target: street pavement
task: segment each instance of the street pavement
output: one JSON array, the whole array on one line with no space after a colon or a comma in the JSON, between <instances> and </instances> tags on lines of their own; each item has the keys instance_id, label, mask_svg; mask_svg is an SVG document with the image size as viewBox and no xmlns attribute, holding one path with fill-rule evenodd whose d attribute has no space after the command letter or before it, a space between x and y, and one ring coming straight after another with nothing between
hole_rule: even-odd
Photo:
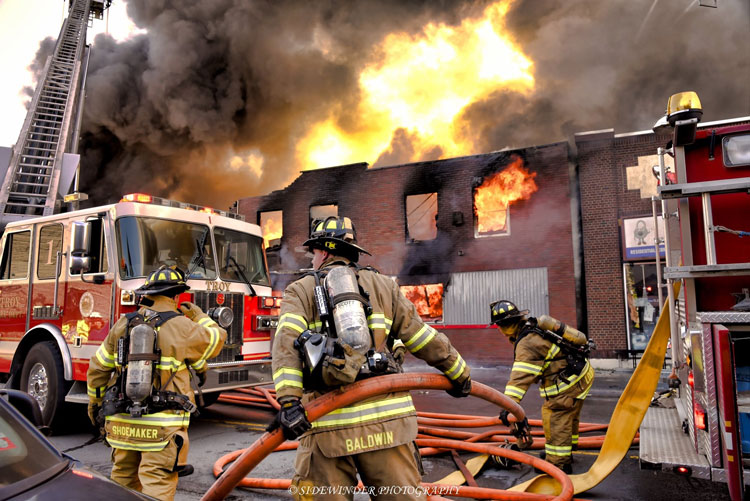
<instances>
[{"instance_id":1,"label":"street pavement","mask_svg":"<svg viewBox=\"0 0 750 501\"><path fill-rule=\"evenodd\" d=\"M176 501L199 500L215 480L212 471L214 463L223 455L248 446L261 436L264 428L274 418L272 411L218 403L203 410L200 417L191 421L189 462L195 466L195 474L180 479ZM598 500L650 500L654 499L698 501L728 499L726 485L703 480L681 477L673 474L639 469L638 449L635 445L611 475L600 484L579 497ZM111 470L110 450L101 442L83 446L92 436L84 406L74 406L69 410L70 418L61 434L51 437L53 444L104 474ZM607 423L620 396L632 373L631 369L598 370L593 388L583 408L581 422ZM482 400L471 397L459 400L454 399L442 391L417 390L412 393L418 411L495 416L499 409ZM488 465L476 479L480 486L504 489L529 479L536 475L531 466L517 465L505 471ZM249 474L254 477L289 479L293 473L294 451L273 453ZM508 365L472 367L472 379L502 390L511 370ZM424 458L425 481L436 481L456 469L450 456ZM268 500L291 499L289 492L248 489L235 489L227 499L249 499ZM540 419L542 400L533 386L521 403L530 419ZM596 451L576 451L574 455L574 473L584 473L596 458ZM434 370L415 359L406 365L406 372L429 372ZM472 453L460 453L464 461L471 457ZM355 496L355 500L368 499L362 494ZM665 387L666 372L659 387Z\"/></svg>"}]
</instances>

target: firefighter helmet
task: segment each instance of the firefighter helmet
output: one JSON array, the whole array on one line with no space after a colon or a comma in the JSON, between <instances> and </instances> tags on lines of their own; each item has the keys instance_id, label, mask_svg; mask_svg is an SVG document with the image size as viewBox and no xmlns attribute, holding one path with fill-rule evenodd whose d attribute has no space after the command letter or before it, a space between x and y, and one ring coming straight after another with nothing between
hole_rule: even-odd
<instances>
[{"instance_id":1,"label":"firefighter helmet","mask_svg":"<svg viewBox=\"0 0 750 501\"><path fill-rule=\"evenodd\" d=\"M520 310L511 302L507 300L502 300L491 303L490 307L491 311L491 323L500 326L509 325L521 321L529 312L529 310Z\"/></svg>"},{"instance_id":2,"label":"firefighter helmet","mask_svg":"<svg viewBox=\"0 0 750 501\"><path fill-rule=\"evenodd\" d=\"M357 245L356 230L350 218L344 217L331 216L324 219L315 219L311 225L310 236L303 244L304 247L318 248L329 252L336 255L342 255L353 261L357 261L360 252L370 255L370 253Z\"/></svg>"},{"instance_id":3,"label":"firefighter helmet","mask_svg":"<svg viewBox=\"0 0 750 501\"><path fill-rule=\"evenodd\" d=\"M149 274L144 284L134 292L140 295L160 295L172 297L190 289L186 282L186 278L185 273L179 267L170 267L163 265L156 270Z\"/></svg>"}]
</instances>

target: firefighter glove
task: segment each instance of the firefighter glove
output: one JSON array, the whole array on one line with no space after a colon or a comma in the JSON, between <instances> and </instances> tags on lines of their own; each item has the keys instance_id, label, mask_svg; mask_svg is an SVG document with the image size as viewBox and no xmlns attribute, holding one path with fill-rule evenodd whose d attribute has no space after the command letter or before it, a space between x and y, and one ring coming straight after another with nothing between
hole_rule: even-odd
<instances>
[{"instance_id":1,"label":"firefighter glove","mask_svg":"<svg viewBox=\"0 0 750 501\"><path fill-rule=\"evenodd\" d=\"M281 408L274 421L269 426L266 431L272 432L280 426L284 435L287 440L294 440L312 427L306 416L305 410L298 398L292 398L280 404Z\"/></svg>"},{"instance_id":2,"label":"firefighter glove","mask_svg":"<svg viewBox=\"0 0 750 501\"><path fill-rule=\"evenodd\" d=\"M204 313L198 306L193 303L189 302L184 302L180 304L179 308L185 316L194 321L198 317Z\"/></svg>"},{"instance_id":3,"label":"firefighter glove","mask_svg":"<svg viewBox=\"0 0 750 501\"><path fill-rule=\"evenodd\" d=\"M509 414L509 410L504 410L500 413L499 418L503 424L507 427L510 427L510 422L508 418Z\"/></svg>"},{"instance_id":4,"label":"firefighter glove","mask_svg":"<svg viewBox=\"0 0 750 501\"><path fill-rule=\"evenodd\" d=\"M533 439L531 435L531 430L526 417L522 421L513 423L511 427L511 432L516 438L516 442L519 448L523 450L530 448L533 444Z\"/></svg>"},{"instance_id":5,"label":"firefighter glove","mask_svg":"<svg viewBox=\"0 0 750 501\"><path fill-rule=\"evenodd\" d=\"M88 407L88 416L93 426L98 427L99 425L99 419L98 417L100 409L100 405L93 402L89 402Z\"/></svg>"},{"instance_id":6,"label":"firefighter glove","mask_svg":"<svg viewBox=\"0 0 750 501\"><path fill-rule=\"evenodd\" d=\"M458 398L466 397L470 394L471 390L471 377L467 378L461 383L452 382L453 386L451 389L445 391L453 397Z\"/></svg>"},{"instance_id":7,"label":"firefighter glove","mask_svg":"<svg viewBox=\"0 0 750 501\"><path fill-rule=\"evenodd\" d=\"M399 365L403 365L405 358L406 352L406 348L403 344L397 345L399 346L394 346L393 353L392 353L395 360Z\"/></svg>"},{"instance_id":8,"label":"firefighter glove","mask_svg":"<svg viewBox=\"0 0 750 501\"><path fill-rule=\"evenodd\" d=\"M198 385L199 387L203 387L205 385L206 381L207 375L205 371L201 371L196 373L198 380Z\"/></svg>"}]
</instances>

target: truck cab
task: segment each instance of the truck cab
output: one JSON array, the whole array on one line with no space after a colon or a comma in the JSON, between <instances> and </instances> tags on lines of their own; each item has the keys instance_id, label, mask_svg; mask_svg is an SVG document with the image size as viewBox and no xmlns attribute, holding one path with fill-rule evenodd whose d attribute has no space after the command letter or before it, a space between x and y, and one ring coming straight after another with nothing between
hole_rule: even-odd
<instances>
[{"instance_id":1,"label":"truck cab","mask_svg":"<svg viewBox=\"0 0 750 501\"><path fill-rule=\"evenodd\" d=\"M64 402L87 402L86 377L89 362L111 327L122 316L137 309L135 290L143 284L147 275L161 265L176 266L187 271L190 290L182 294L178 300L193 302L206 312L222 312L221 318L215 318L229 333L221 354L209 361L207 381L202 390L207 405L215 401L222 390L270 382L270 334L276 327L281 298L273 297L260 228L241 219L239 215L141 194L132 194L115 204L9 223L0 242L0 376L8 380L9 387L29 392L40 405L45 422L50 425L59 418Z\"/></svg>"}]
</instances>

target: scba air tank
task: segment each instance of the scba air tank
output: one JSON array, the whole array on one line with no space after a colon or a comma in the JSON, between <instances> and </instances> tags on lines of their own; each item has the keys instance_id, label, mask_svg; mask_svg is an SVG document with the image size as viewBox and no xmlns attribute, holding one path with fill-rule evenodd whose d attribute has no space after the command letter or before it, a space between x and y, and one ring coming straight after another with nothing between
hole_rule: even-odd
<instances>
[{"instance_id":1,"label":"scba air tank","mask_svg":"<svg viewBox=\"0 0 750 501\"><path fill-rule=\"evenodd\" d=\"M585 345L588 340L584 333L563 323L556 319L547 315L541 315L537 320L537 325L541 328L555 333L559 335L564 339L576 345Z\"/></svg>"},{"instance_id":2,"label":"scba air tank","mask_svg":"<svg viewBox=\"0 0 750 501\"><path fill-rule=\"evenodd\" d=\"M143 402L152 392L152 378L155 360L154 350L156 333L153 327L145 323L137 325L131 329L130 334L126 386L126 396L134 402Z\"/></svg>"},{"instance_id":3,"label":"scba air tank","mask_svg":"<svg viewBox=\"0 0 750 501\"><path fill-rule=\"evenodd\" d=\"M347 344L357 351L364 354L371 348L372 342L363 305L359 299L360 295L356 275L350 267L344 266L333 267L325 279L325 284L332 306L333 311L332 315L339 340Z\"/></svg>"}]
</instances>

